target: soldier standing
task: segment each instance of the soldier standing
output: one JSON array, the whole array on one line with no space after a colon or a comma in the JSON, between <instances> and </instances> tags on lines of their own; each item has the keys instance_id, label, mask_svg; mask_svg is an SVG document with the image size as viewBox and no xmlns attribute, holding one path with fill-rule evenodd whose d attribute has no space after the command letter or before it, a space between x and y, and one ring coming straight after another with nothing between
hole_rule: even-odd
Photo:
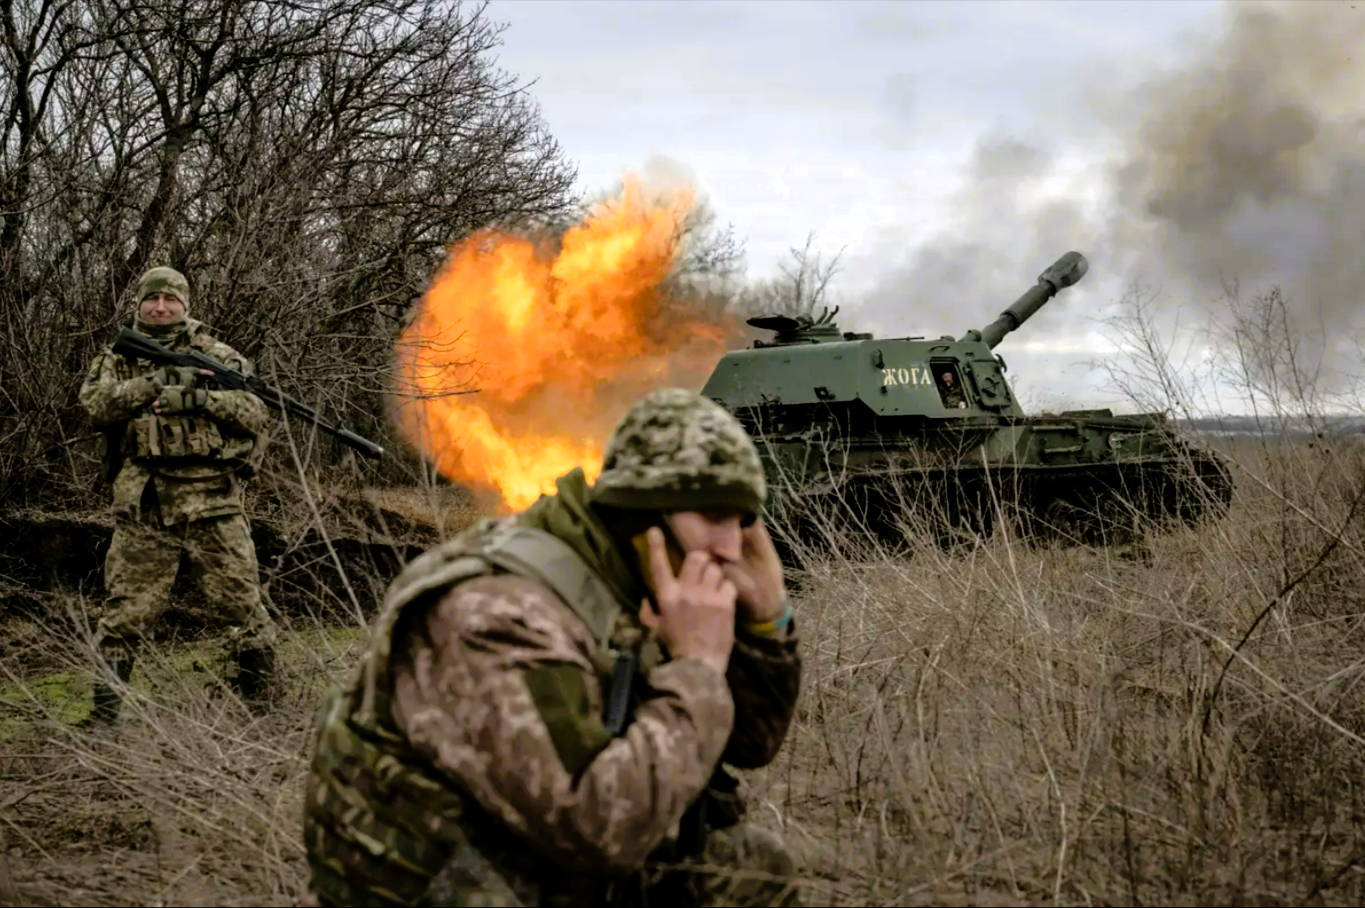
<instances>
[{"instance_id":1,"label":"soldier standing","mask_svg":"<svg viewBox=\"0 0 1365 908\"><path fill-rule=\"evenodd\" d=\"M265 405L252 393L205 388L201 370L160 366L118 355L107 348L96 357L80 391L80 402L104 434L106 474L111 474L115 529L105 564L106 604L96 627L96 647L108 671L96 684L90 721L113 721L121 704L120 688L131 676L137 644L154 636L156 620L164 613L182 559L187 560L228 631L230 655L237 666L233 684L244 699L255 703L264 695L273 673L275 628L261 602L256 555L242 503L243 482L254 473L267 420ZM162 266L148 271L138 282L134 328L174 350L196 350L249 376L252 364L188 316L189 286L183 274Z\"/></svg>"},{"instance_id":2,"label":"soldier standing","mask_svg":"<svg viewBox=\"0 0 1365 908\"><path fill-rule=\"evenodd\" d=\"M374 627L370 651L349 687L325 703L306 797L305 836L314 893L322 905L796 905L795 862L776 835L745 824L737 780L722 767L755 768L774 760L794 712L802 664L779 559L759 515L767 490L754 443L728 412L691 391L668 389L650 394L624 417L608 444L600 477L590 488L580 467L557 480L557 491L515 517L486 520L412 562L394 583Z\"/></svg>"}]
</instances>

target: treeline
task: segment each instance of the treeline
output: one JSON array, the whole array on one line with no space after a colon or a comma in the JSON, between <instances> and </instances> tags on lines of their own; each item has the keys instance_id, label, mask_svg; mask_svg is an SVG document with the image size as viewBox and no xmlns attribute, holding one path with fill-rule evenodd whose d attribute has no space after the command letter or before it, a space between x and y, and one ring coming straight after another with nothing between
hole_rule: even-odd
<instances>
[{"instance_id":1,"label":"treeline","mask_svg":"<svg viewBox=\"0 0 1365 908\"><path fill-rule=\"evenodd\" d=\"M480 6L405 0L13 0L0 5L0 331L0 504L13 507L40 495L89 489L94 469L89 427L74 398L92 355L131 310L131 285L146 267L168 263L190 276L192 312L257 363L264 376L286 376L289 388L384 442L390 437L381 394L393 337L451 241L483 225L549 223L570 209L575 170L550 134L525 86L490 62L501 32Z\"/></svg>"},{"instance_id":2,"label":"treeline","mask_svg":"<svg viewBox=\"0 0 1365 908\"><path fill-rule=\"evenodd\" d=\"M386 412L385 393L393 340L452 242L483 226L543 229L550 237L580 216L591 199L575 195L576 169L550 133L526 84L494 65L503 27L489 19L484 4L406 0L9 0L0 4L0 455L0 511L69 496L89 499L96 488L92 430L75 397L92 356L132 310L131 288L145 268L166 263L186 273L192 285L190 312L255 362L260 373L392 450L400 451ZM703 204L687 225L677 281L706 296L707 309L798 311L818 304L836 263L822 264L808 242L781 277L757 284L742 281L743 243ZM395 456L365 467L367 482L405 482L415 478L412 459ZM325 441L307 455L326 462L342 453Z\"/></svg>"}]
</instances>

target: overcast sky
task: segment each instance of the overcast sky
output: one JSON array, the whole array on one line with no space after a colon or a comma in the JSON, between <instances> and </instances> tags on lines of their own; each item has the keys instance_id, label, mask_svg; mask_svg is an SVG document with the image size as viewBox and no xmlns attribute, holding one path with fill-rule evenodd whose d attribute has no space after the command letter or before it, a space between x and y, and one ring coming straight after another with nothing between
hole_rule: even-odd
<instances>
[{"instance_id":1,"label":"overcast sky","mask_svg":"<svg viewBox=\"0 0 1365 908\"><path fill-rule=\"evenodd\" d=\"M1365 249L1365 213L1353 216L1341 199L1365 201L1365 158L1358 102L1365 85L1353 48L1365 46L1362 13L1349 4L1299 4L1286 21L1255 22L1244 3L1184 2L852 2L699 2L491 0L490 18L507 23L498 63L528 81L552 132L579 167L584 189L608 188L628 169L685 173L746 242L750 274L765 275L811 230L825 255L845 250L836 290L844 326L894 335L955 333L990 321L1056 257L1073 247L1091 256L1090 276L1000 348L1025 399L1034 404L1102 405L1117 402L1091 356L1113 355L1114 333L1100 322L1132 279L1155 285L1167 327L1192 305L1196 324L1219 276L1290 278L1316 268L1300 289L1326 317L1323 346L1362 328L1361 255L1327 249L1328 236L1352 231ZM1243 120L1232 119L1228 98L1191 102L1197 88L1224 80L1249 109ZM1287 176L1283 148L1261 149L1296 128L1309 130L1288 152L1305 160ZM1284 60L1248 63L1268 45ZM1285 223L1276 205L1292 210L1294 229L1265 227Z\"/></svg>"}]
</instances>

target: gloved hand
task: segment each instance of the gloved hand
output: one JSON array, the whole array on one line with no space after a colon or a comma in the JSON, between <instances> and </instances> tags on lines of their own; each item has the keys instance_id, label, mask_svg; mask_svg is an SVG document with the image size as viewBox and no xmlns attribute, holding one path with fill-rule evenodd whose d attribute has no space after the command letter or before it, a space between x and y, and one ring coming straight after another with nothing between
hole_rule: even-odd
<instances>
[{"instance_id":1,"label":"gloved hand","mask_svg":"<svg viewBox=\"0 0 1365 908\"><path fill-rule=\"evenodd\" d=\"M155 376L137 376L122 383L120 387L120 394L132 407L137 408L154 401L160 393L164 385L156 381Z\"/></svg>"},{"instance_id":2,"label":"gloved hand","mask_svg":"<svg viewBox=\"0 0 1365 908\"><path fill-rule=\"evenodd\" d=\"M153 410L159 415L168 415L199 410L204 408L208 399L208 390L200 388L190 388L182 385L163 387L152 406Z\"/></svg>"},{"instance_id":3,"label":"gloved hand","mask_svg":"<svg viewBox=\"0 0 1365 908\"><path fill-rule=\"evenodd\" d=\"M153 382L158 383L161 387L182 386L188 389L196 388L202 371L194 368L171 365L173 366L160 366L151 376Z\"/></svg>"}]
</instances>

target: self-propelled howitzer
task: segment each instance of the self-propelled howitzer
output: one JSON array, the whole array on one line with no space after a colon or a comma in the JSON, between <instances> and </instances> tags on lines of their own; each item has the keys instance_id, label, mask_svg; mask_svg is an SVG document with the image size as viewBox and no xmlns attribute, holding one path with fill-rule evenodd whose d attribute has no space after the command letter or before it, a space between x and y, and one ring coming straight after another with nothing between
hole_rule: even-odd
<instances>
[{"instance_id":1,"label":"self-propelled howitzer","mask_svg":"<svg viewBox=\"0 0 1365 908\"><path fill-rule=\"evenodd\" d=\"M1231 477L1224 459L1177 433L1164 413L1117 415L1106 408L1030 416L1019 406L1005 377L1005 361L992 350L1051 299L1084 276L1089 265L1080 253L1068 252L989 326L961 336L884 338L839 330L829 310L819 317L758 316L747 323L776 333L773 339L724 355L701 392L733 412L755 437L771 483L773 516L801 525L820 520L860 525L893 542L904 539L906 528L929 527L941 541L983 535L994 529L998 515L1008 516L1016 531L1030 538L1089 543L1127 541L1141 528L1173 519L1191 522L1225 510L1231 496Z\"/></svg>"}]
</instances>

